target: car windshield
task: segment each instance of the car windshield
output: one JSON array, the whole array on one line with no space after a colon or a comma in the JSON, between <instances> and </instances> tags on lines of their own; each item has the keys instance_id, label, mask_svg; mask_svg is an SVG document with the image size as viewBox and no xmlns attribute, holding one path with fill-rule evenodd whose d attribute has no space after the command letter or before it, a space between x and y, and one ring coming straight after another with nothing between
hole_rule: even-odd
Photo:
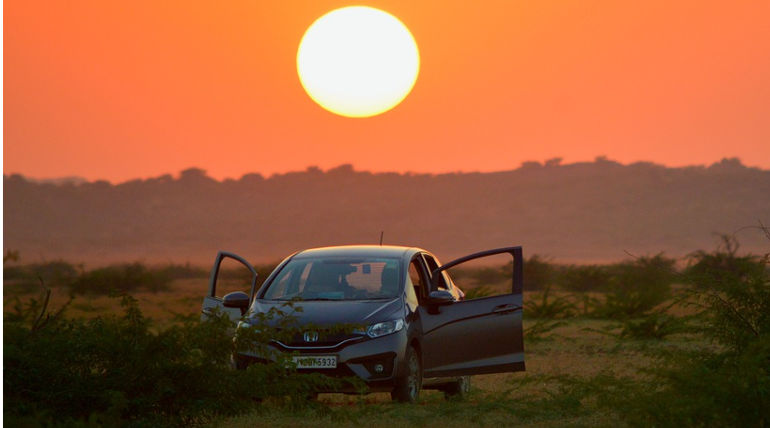
<instances>
[{"instance_id":1,"label":"car windshield","mask_svg":"<svg viewBox=\"0 0 770 428\"><path fill-rule=\"evenodd\" d=\"M399 259L383 258L295 258L285 265L279 273L271 282L262 298L270 300L354 300L391 299L398 295L402 278Z\"/></svg>"}]
</instances>

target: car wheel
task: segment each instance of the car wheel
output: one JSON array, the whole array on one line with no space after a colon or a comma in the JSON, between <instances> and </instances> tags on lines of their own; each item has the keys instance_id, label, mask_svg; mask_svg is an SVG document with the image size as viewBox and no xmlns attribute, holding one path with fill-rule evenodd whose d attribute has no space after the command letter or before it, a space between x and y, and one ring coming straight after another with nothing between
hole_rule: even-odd
<instances>
[{"instance_id":1,"label":"car wheel","mask_svg":"<svg viewBox=\"0 0 770 428\"><path fill-rule=\"evenodd\" d=\"M397 379L396 386L391 392L391 396L393 400L401 402L413 403L417 401L422 385L422 370L419 353L410 345L406 351L405 357L406 369L405 373Z\"/></svg>"},{"instance_id":2,"label":"car wheel","mask_svg":"<svg viewBox=\"0 0 770 428\"><path fill-rule=\"evenodd\" d=\"M443 389L445 397L446 399L454 398L461 399L465 398L470 391L471 383L470 376L464 376L455 381L449 384Z\"/></svg>"}]
</instances>

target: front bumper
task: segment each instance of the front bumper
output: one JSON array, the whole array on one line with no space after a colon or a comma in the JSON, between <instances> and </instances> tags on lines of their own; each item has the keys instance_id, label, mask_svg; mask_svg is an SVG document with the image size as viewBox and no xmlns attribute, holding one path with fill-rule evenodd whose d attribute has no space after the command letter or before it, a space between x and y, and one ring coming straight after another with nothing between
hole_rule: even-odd
<instances>
[{"instance_id":1,"label":"front bumper","mask_svg":"<svg viewBox=\"0 0 770 428\"><path fill-rule=\"evenodd\" d=\"M403 369L403 361L407 343L407 333L403 330L398 332L377 338L362 337L358 340L345 342L333 347L315 347L309 346L293 347L274 342L269 345L270 349L277 352L303 356L326 356L333 355L337 357L337 369L296 369L300 373L318 373L334 377L356 377L365 382L367 386L372 392L385 391L390 391L395 385L396 380ZM263 355L247 352L234 355L234 362L236 367L243 368L252 363L265 363L274 362L276 358L271 352ZM327 392L357 392L352 386L348 389Z\"/></svg>"}]
</instances>

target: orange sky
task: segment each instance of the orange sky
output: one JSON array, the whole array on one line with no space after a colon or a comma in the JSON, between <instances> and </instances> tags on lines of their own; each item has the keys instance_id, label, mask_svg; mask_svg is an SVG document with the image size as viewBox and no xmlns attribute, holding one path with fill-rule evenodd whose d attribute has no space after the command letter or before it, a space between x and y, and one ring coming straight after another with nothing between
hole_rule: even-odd
<instances>
[{"instance_id":1,"label":"orange sky","mask_svg":"<svg viewBox=\"0 0 770 428\"><path fill-rule=\"evenodd\" d=\"M237 178L246 172L276 173L317 165L325 169L347 162L362 170L432 172L516 169L522 161L563 157L565 162L590 160L601 154L625 163L644 159L668 165L709 164L727 156L739 156L745 164L770 168L770 3L766 1L577 0L473 2L467 1L200 1L4 1L4 172L42 178L74 175L116 182L171 173L196 165L217 178ZM411 94L394 110L373 118L355 119L336 116L319 107L304 93L296 74L295 53L303 32L316 18L334 8L360 3L385 10L400 18L411 30L421 50L421 73Z\"/></svg>"}]
</instances>

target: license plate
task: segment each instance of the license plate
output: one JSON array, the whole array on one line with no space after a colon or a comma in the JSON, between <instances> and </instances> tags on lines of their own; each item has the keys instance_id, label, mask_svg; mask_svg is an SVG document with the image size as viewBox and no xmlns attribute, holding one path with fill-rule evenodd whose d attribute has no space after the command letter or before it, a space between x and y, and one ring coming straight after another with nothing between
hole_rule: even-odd
<instances>
[{"instance_id":1,"label":"license plate","mask_svg":"<svg viewBox=\"0 0 770 428\"><path fill-rule=\"evenodd\" d=\"M293 361L298 369L333 369L337 367L337 356L294 356Z\"/></svg>"}]
</instances>

